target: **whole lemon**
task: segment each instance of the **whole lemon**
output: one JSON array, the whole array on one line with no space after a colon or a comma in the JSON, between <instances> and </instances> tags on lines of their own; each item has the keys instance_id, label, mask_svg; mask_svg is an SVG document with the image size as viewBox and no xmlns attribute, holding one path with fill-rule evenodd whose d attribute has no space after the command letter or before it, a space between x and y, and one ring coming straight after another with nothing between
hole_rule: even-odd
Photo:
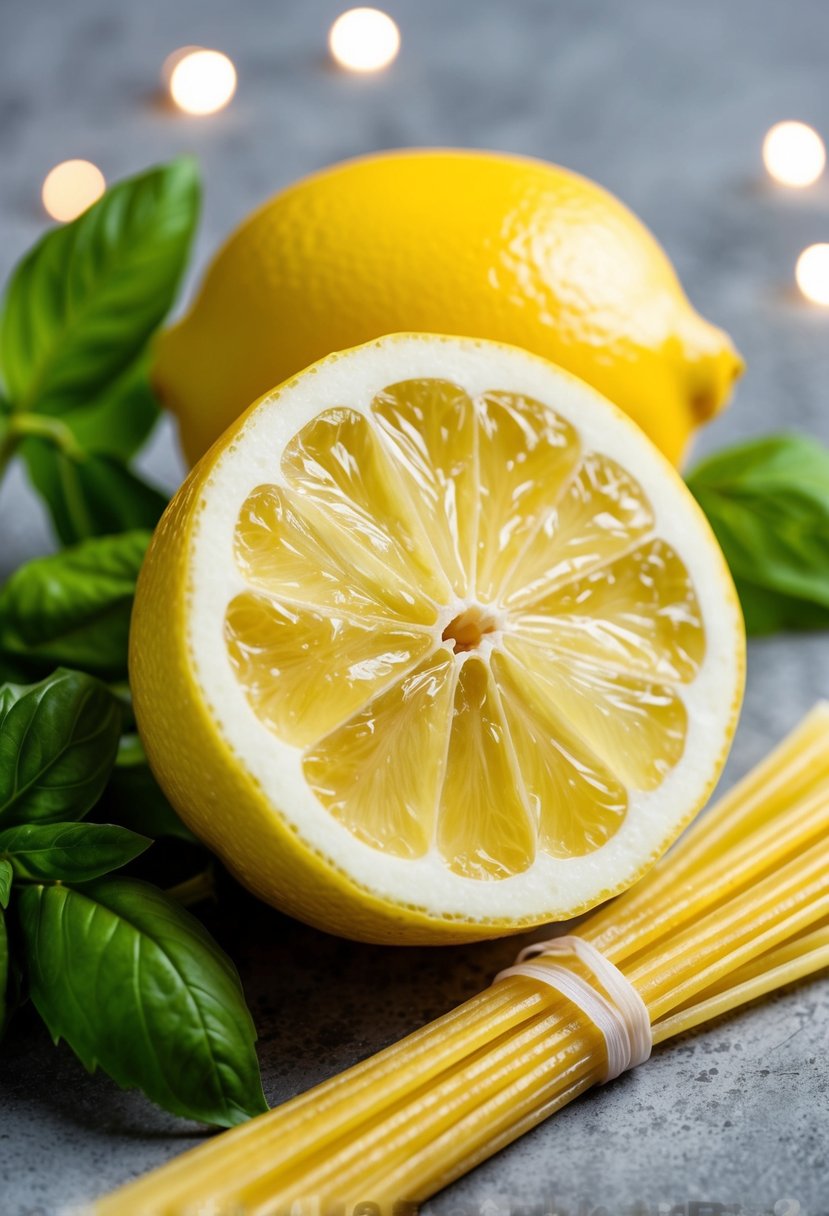
<instances>
[{"instance_id":1,"label":"whole lemon","mask_svg":"<svg viewBox=\"0 0 829 1216\"><path fill-rule=\"evenodd\" d=\"M271 199L239 227L213 260L190 312L160 338L153 378L162 401L177 415L184 452L194 462L241 411L267 390L328 354L397 331L420 331L501 340L550 359L587 381L627 412L674 463L680 463L694 429L724 406L743 364L726 334L703 319L689 304L668 257L644 225L618 200L596 184L563 168L531 159L475 151L417 150L385 153L337 165L299 182Z\"/></svg>"}]
</instances>

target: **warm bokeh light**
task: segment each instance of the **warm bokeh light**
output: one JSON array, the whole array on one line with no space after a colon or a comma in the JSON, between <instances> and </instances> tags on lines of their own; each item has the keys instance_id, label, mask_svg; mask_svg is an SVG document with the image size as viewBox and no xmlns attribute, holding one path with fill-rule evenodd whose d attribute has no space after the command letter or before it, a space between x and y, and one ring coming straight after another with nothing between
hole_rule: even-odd
<instances>
[{"instance_id":1,"label":"warm bokeh light","mask_svg":"<svg viewBox=\"0 0 829 1216\"><path fill-rule=\"evenodd\" d=\"M824 306L829 306L829 244L821 243L810 246L801 253L796 265L796 280L803 295L812 302Z\"/></svg>"},{"instance_id":2,"label":"warm bokeh light","mask_svg":"<svg viewBox=\"0 0 829 1216\"><path fill-rule=\"evenodd\" d=\"M106 187L105 179L100 169L89 161L81 159L72 159L60 163L49 172L44 181L42 189L43 206L50 217L61 222L69 222L81 214L103 194Z\"/></svg>"},{"instance_id":3,"label":"warm bokeh light","mask_svg":"<svg viewBox=\"0 0 829 1216\"><path fill-rule=\"evenodd\" d=\"M205 50L206 48L194 44L190 44L178 48L169 54L163 62L161 74L163 84L165 91L169 92L171 77L176 67L184 58L193 53Z\"/></svg>"},{"instance_id":4,"label":"warm bokeh light","mask_svg":"<svg viewBox=\"0 0 829 1216\"><path fill-rule=\"evenodd\" d=\"M823 140L813 128L801 122L785 121L777 124L768 131L763 142L763 159L766 168L771 177L782 184L793 187L803 187L813 184L820 176L826 164L826 154Z\"/></svg>"},{"instance_id":5,"label":"warm bokeh light","mask_svg":"<svg viewBox=\"0 0 829 1216\"><path fill-rule=\"evenodd\" d=\"M232 61L222 52L207 49L187 47L173 53L165 62L164 73L169 75L169 92L175 104L185 113L201 116L215 113L228 104L236 91L237 75Z\"/></svg>"},{"instance_id":6,"label":"warm bokeh light","mask_svg":"<svg viewBox=\"0 0 829 1216\"><path fill-rule=\"evenodd\" d=\"M361 7L344 12L332 25L329 35L329 46L334 60L348 70L360 72L376 71L389 65L397 56L400 46L400 35L398 27L391 17L379 10L367 7Z\"/></svg>"}]
</instances>

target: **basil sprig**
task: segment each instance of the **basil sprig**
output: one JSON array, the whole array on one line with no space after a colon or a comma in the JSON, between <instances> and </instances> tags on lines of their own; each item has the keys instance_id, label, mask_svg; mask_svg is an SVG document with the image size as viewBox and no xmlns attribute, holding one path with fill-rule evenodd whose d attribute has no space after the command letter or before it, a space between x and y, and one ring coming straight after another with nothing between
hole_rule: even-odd
<instances>
[{"instance_id":1,"label":"basil sprig","mask_svg":"<svg viewBox=\"0 0 829 1216\"><path fill-rule=\"evenodd\" d=\"M184 268L198 210L198 179L194 163L187 157L111 186L99 201L72 223L52 229L37 243L13 272L7 292L0 334L0 350L7 396L13 412L33 411L70 421L75 410L88 410L95 398L131 366L168 310Z\"/></svg>"},{"instance_id":2,"label":"basil sprig","mask_svg":"<svg viewBox=\"0 0 829 1216\"><path fill-rule=\"evenodd\" d=\"M688 484L707 516L728 561L741 601L749 633L768 634L784 630L802 630L829 626L829 450L815 440L800 434L763 437L719 452L700 463L687 478Z\"/></svg>"},{"instance_id":3,"label":"basil sprig","mask_svg":"<svg viewBox=\"0 0 829 1216\"><path fill-rule=\"evenodd\" d=\"M61 670L36 685L0 687L0 907L15 916L20 955L17 959L33 1003L55 1040L64 1039L90 1070L100 1066L122 1086L137 1086L171 1112L227 1127L266 1109L255 1051L255 1033L235 968L204 928L169 895L143 881L112 874L146 852L152 840L122 826L84 821L110 780L119 748L121 709L119 698L95 677L81 672ZM4 1000L10 963L6 922L0 913L0 1022L5 1017ZM140 751L128 744L132 769L145 768Z\"/></svg>"},{"instance_id":4,"label":"basil sprig","mask_svg":"<svg viewBox=\"0 0 829 1216\"><path fill-rule=\"evenodd\" d=\"M165 504L164 497L128 468L128 461L153 427L158 411L149 385L147 351L150 338L170 308L185 266L199 210L199 184L195 164L185 157L112 186L99 201L72 223L50 230L15 268L7 288L0 321L0 377L3 387L0 415L0 470L19 452L34 486L44 498L60 540L66 544L94 535L154 526Z\"/></svg>"},{"instance_id":5,"label":"basil sprig","mask_svg":"<svg viewBox=\"0 0 829 1216\"><path fill-rule=\"evenodd\" d=\"M208 885L197 877L178 882L183 857L191 862L198 843L171 808L151 773L134 729L126 684L129 623L136 580L151 532L167 501L129 466L159 416L148 373L151 337L170 308L186 262L198 211L199 189L195 165L185 158L118 184L74 223L51 230L16 268L7 289L0 322L0 473L18 455L50 513L63 552L30 561L13 573L0 590L0 706L0 1032L26 992L55 1040L63 1038L89 1069L100 1067L122 1086L137 1086L170 1112L228 1126L266 1109L255 1050L255 1032L234 965L180 901L202 895ZM135 877L135 870L177 883L169 894Z\"/></svg>"},{"instance_id":6,"label":"basil sprig","mask_svg":"<svg viewBox=\"0 0 829 1216\"><path fill-rule=\"evenodd\" d=\"M151 885L133 879L107 878L75 886L30 884L19 893L19 923L26 950L31 998L55 1040L64 1037L89 1070L100 1066L123 1087L137 1086L168 1111L213 1124L231 1126L267 1109L253 1045L255 1033L234 966L193 916Z\"/></svg>"}]
</instances>

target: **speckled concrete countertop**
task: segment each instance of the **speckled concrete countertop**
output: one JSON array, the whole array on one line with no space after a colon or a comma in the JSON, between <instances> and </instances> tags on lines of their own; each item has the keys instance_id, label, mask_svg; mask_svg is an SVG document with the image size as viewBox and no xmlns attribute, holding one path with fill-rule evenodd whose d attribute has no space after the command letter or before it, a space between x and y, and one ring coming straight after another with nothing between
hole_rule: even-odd
<instances>
[{"instance_id":1,"label":"speckled concrete countertop","mask_svg":"<svg viewBox=\"0 0 829 1216\"><path fill-rule=\"evenodd\" d=\"M66 156L88 156L112 179L186 149L200 156L207 188L197 262L253 205L300 174L346 156L387 146L435 144L493 147L555 159L596 178L634 206L667 246L697 307L731 331L749 363L733 408L704 435L705 451L744 435L797 426L829 440L829 318L792 296L792 264L806 243L829 239L829 181L803 194L782 194L759 180L759 142L770 123L791 116L813 122L829 137L829 7L824 0L694 0L396 0L385 5L402 24L404 48L395 68L377 79L346 78L325 64L325 30L343 5L322 0L150 0L128 5L119 0L5 0L0 10L0 267L3 275L43 227L36 197L45 171ZM561 1216L730 1213L817 1216L829 1214L829 983L804 984L657 1052L648 1067L589 1095L427 1205L430 1216L503 1216L519 1207ZM244 903L227 923L213 925L239 963L258 1027L266 1093L273 1104L326 1077L447 1009L483 985L514 953L515 943L494 943L469 950L397 951L345 945ZM5 1216L59 1213L163 1161L196 1141L197 1130L157 1111L137 1093L122 1094L104 1077L88 1077L66 1047L53 1050L40 1026L22 1017L0 1054L0 1212ZM775 639L751 645L746 708L724 782L742 775L829 687L829 636ZM172 117L152 99L159 66L168 51L188 42L221 47L240 67L240 91L229 112L204 122ZM0 492L1 574L52 543L39 509L13 474ZM181 473L172 435L162 428L144 458L145 467L171 488ZM243 914L254 917L255 932L239 927Z\"/></svg>"}]
</instances>

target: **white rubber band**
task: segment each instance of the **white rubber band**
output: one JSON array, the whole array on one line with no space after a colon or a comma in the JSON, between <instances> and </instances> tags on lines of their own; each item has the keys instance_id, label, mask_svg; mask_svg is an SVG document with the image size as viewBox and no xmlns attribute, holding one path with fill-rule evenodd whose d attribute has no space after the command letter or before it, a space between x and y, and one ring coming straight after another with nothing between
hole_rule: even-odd
<instances>
[{"instance_id":1,"label":"white rubber band","mask_svg":"<svg viewBox=\"0 0 829 1216\"><path fill-rule=\"evenodd\" d=\"M586 939L571 935L533 944L520 951L514 965L498 973L493 982L511 976L519 975L534 979L554 988L580 1009L601 1032L606 1043L607 1065L603 1082L612 1080L628 1069L638 1066L650 1057L653 1043L650 1019L642 998L619 969ZM599 982L607 996L567 966L547 965L530 961L539 956L568 955L576 956Z\"/></svg>"}]
</instances>

